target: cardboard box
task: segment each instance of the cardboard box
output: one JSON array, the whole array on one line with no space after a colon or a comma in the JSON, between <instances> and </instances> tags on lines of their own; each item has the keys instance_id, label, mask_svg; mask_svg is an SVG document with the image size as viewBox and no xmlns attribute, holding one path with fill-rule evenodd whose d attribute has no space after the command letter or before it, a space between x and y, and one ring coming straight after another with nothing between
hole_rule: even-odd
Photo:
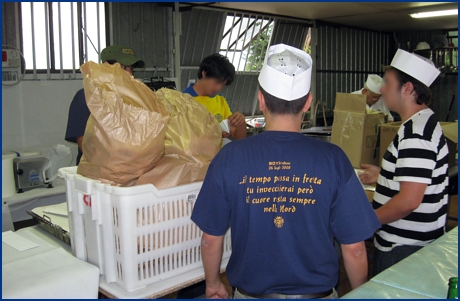
<instances>
[{"instance_id":1,"label":"cardboard box","mask_svg":"<svg viewBox=\"0 0 460 301\"><path fill-rule=\"evenodd\" d=\"M366 95L358 94L336 93L336 102L334 110L334 121L332 127L331 142L342 148L355 168L359 168L362 163L378 165L378 149L376 149L378 130L379 126L384 123L385 118L383 113L379 112L371 113L367 113L366 108Z\"/></svg>"},{"instance_id":2,"label":"cardboard box","mask_svg":"<svg viewBox=\"0 0 460 301\"><path fill-rule=\"evenodd\" d=\"M382 124L379 128L379 137L380 141L379 146L379 156L378 163L377 165L381 167L382 158L388 147L391 143L396 135L402 123L401 121L397 122L391 122L386 124Z\"/></svg>"},{"instance_id":3,"label":"cardboard box","mask_svg":"<svg viewBox=\"0 0 460 301\"><path fill-rule=\"evenodd\" d=\"M449 157L448 159L449 163L449 167L456 166L455 157L457 152L458 134L458 123L454 122L440 122L444 135L446 138L449 151ZM383 124L380 126L380 130L379 134L380 138L380 149L379 162L378 166L381 166L381 162L384 154L390 144L393 140L397 133L402 123L403 122L393 122L391 123Z\"/></svg>"}]
</instances>

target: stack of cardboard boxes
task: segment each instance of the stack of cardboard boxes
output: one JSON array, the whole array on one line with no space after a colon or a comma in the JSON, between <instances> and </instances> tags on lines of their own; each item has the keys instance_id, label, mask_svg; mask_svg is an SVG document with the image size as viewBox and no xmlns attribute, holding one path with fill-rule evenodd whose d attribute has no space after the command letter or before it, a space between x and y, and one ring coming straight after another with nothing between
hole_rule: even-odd
<instances>
[{"instance_id":1,"label":"stack of cardboard boxes","mask_svg":"<svg viewBox=\"0 0 460 301\"><path fill-rule=\"evenodd\" d=\"M361 163L378 165L378 149L376 148L378 139L378 132L379 126L385 123L385 117L383 113L379 112L375 112L371 113L366 110L366 96L361 94L356 94L336 93L336 102L334 112L334 120L332 128L331 142L341 147L348 157L354 168L361 168Z\"/></svg>"},{"instance_id":2,"label":"stack of cardboard boxes","mask_svg":"<svg viewBox=\"0 0 460 301\"><path fill-rule=\"evenodd\" d=\"M381 166L382 157L401 126L402 122L396 122L386 123L386 119L383 113L368 112L366 109L366 96L361 94L355 94L337 93L334 111L334 122L332 128L331 142L341 147L348 157L354 168L360 169L362 164L370 164ZM458 122L441 122L442 129L446 138L449 150L449 167L456 166L456 158L458 138Z\"/></svg>"},{"instance_id":3,"label":"stack of cardboard boxes","mask_svg":"<svg viewBox=\"0 0 460 301\"><path fill-rule=\"evenodd\" d=\"M444 135L446 138L449 151L449 167L456 166L456 158L458 138L458 122L440 122ZM389 145L391 144L399 129L403 122L392 122L380 126L380 148L379 162L378 166L380 166L384 154Z\"/></svg>"}]
</instances>

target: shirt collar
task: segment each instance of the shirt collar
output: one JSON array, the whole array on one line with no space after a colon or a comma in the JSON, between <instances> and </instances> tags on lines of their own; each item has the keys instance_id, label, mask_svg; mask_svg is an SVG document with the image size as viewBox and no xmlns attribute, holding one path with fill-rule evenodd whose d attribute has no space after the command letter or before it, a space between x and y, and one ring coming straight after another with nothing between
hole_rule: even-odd
<instances>
[{"instance_id":1,"label":"shirt collar","mask_svg":"<svg viewBox=\"0 0 460 301\"><path fill-rule=\"evenodd\" d=\"M187 93L191 95L193 97L197 97L198 95L194 89L193 88L194 83L191 83L188 88L187 87L184 91L183 89L183 93Z\"/></svg>"},{"instance_id":2,"label":"shirt collar","mask_svg":"<svg viewBox=\"0 0 460 301\"><path fill-rule=\"evenodd\" d=\"M192 83L189 85L190 86L181 92L186 93L187 93L191 95L193 97L197 97L199 96L196 92L193 87L194 85L194 83ZM221 95L219 94L216 94L214 95L207 96L210 98L214 98L217 95Z\"/></svg>"}]
</instances>

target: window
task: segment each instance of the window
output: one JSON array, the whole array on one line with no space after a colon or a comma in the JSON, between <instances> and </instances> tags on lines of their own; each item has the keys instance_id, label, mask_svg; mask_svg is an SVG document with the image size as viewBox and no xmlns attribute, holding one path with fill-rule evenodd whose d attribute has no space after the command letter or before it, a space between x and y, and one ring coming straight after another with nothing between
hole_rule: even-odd
<instances>
[{"instance_id":1,"label":"window","mask_svg":"<svg viewBox=\"0 0 460 301\"><path fill-rule=\"evenodd\" d=\"M77 3L73 2L21 2L22 30L22 40L23 52L28 70L50 70L50 71L79 69L80 65L87 61L99 62L99 52L106 47L106 27L104 3L96 2Z\"/></svg>"},{"instance_id":2,"label":"window","mask_svg":"<svg viewBox=\"0 0 460 301\"><path fill-rule=\"evenodd\" d=\"M221 54L227 56L235 67L236 71L240 71L259 72L263 64L266 52L268 48L273 30L274 22L273 18L254 16L247 14L239 15L236 14L227 16L224 28L220 51Z\"/></svg>"},{"instance_id":3,"label":"window","mask_svg":"<svg viewBox=\"0 0 460 301\"><path fill-rule=\"evenodd\" d=\"M450 43L454 44L454 47L458 47L458 31L448 31L447 33L447 37L449 42L450 45Z\"/></svg>"},{"instance_id":4,"label":"window","mask_svg":"<svg viewBox=\"0 0 460 301\"><path fill-rule=\"evenodd\" d=\"M311 55L311 38L312 40L311 31L311 26L308 30L306 38L304 43L303 50L304 51Z\"/></svg>"},{"instance_id":5,"label":"window","mask_svg":"<svg viewBox=\"0 0 460 301\"><path fill-rule=\"evenodd\" d=\"M451 71L457 72L458 62L458 30L456 31L448 31L447 34L447 38L450 45L452 45L453 43L454 48L451 52L451 55L448 54L447 61L448 63L450 59L450 65L454 66L455 67L451 67Z\"/></svg>"}]
</instances>

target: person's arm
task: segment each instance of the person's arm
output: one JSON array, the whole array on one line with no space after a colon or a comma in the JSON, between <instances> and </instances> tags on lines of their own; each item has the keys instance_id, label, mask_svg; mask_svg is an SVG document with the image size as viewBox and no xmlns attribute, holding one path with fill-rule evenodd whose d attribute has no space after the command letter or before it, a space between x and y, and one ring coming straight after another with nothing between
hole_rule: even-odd
<instances>
[{"instance_id":1,"label":"person's arm","mask_svg":"<svg viewBox=\"0 0 460 301\"><path fill-rule=\"evenodd\" d=\"M83 154L82 144L83 138L83 136L80 136L76 138L76 139L78 146L78 147Z\"/></svg>"},{"instance_id":2,"label":"person's arm","mask_svg":"<svg viewBox=\"0 0 460 301\"><path fill-rule=\"evenodd\" d=\"M246 138L247 132L246 123L244 115L238 112L236 112L227 118L231 126L236 128L235 132L232 137L236 140Z\"/></svg>"},{"instance_id":3,"label":"person's arm","mask_svg":"<svg viewBox=\"0 0 460 301\"><path fill-rule=\"evenodd\" d=\"M380 173L380 168L374 165L368 164L361 164L361 167L364 171L359 177L362 183L365 184L369 185L374 184L377 182L378 177Z\"/></svg>"},{"instance_id":4,"label":"person's arm","mask_svg":"<svg viewBox=\"0 0 460 301\"><path fill-rule=\"evenodd\" d=\"M235 134L234 132L233 136L235 140L246 138L247 134L247 130L245 122L244 124L240 125L241 126L236 127Z\"/></svg>"},{"instance_id":5,"label":"person's arm","mask_svg":"<svg viewBox=\"0 0 460 301\"><path fill-rule=\"evenodd\" d=\"M223 248L223 240L224 236L214 236L204 233L203 234L201 242L202 253L202 257L205 274L206 288L206 298L210 298L215 299L219 298L224 299L228 298L228 293L224 285L220 279L220 268L222 256Z\"/></svg>"},{"instance_id":6,"label":"person's arm","mask_svg":"<svg viewBox=\"0 0 460 301\"><path fill-rule=\"evenodd\" d=\"M400 191L391 199L384 205L376 210L377 217L382 225L386 224L391 223L405 217L419 207L423 199L427 185L428 184L423 183L407 182L400 182Z\"/></svg>"},{"instance_id":7,"label":"person's arm","mask_svg":"<svg viewBox=\"0 0 460 301\"><path fill-rule=\"evenodd\" d=\"M65 136L65 140L70 142L77 143L79 148L82 153L82 143L83 137L86 127L87 122L90 116L90 112L86 102L83 89L80 89L75 95L71 103L69 110L68 116L67 127Z\"/></svg>"},{"instance_id":8,"label":"person's arm","mask_svg":"<svg viewBox=\"0 0 460 301\"><path fill-rule=\"evenodd\" d=\"M344 263L345 269L352 289L354 289L365 283L367 281L368 273L368 267L367 254L364 242L362 241L357 243L351 244L342 244L341 247Z\"/></svg>"}]
</instances>

